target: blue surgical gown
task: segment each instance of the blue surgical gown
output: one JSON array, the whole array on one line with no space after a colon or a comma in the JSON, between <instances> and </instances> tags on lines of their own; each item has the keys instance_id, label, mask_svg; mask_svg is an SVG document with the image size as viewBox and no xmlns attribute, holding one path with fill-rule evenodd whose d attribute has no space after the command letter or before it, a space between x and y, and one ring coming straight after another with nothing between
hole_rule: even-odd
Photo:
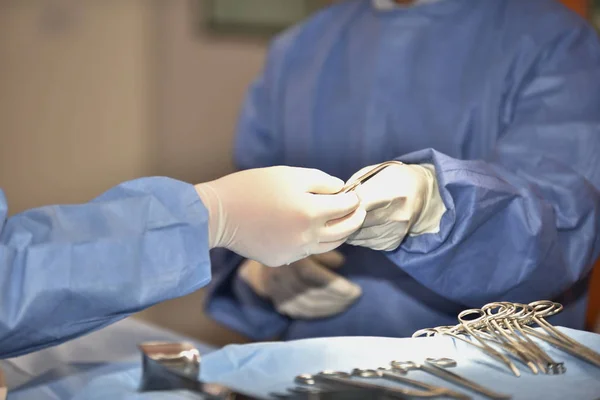
<instances>
[{"instance_id":1,"label":"blue surgical gown","mask_svg":"<svg viewBox=\"0 0 600 400\"><path fill-rule=\"evenodd\" d=\"M192 185L166 178L154 177L126 182L108 191L88 204L44 207L7 217L7 204L4 194L0 189L0 358L9 358L51 346L100 328L161 301L185 295L207 284L211 278L208 242L208 213Z\"/></svg>"},{"instance_id":2,"label":"blue surgical gown","mask_svg":"<svg viewBox=\"0 0 600 400\"><path fill-rule=\"evenodd\" d=\"M406 336L421 328L454 323L459 310L498 300L529 301L552 298L565 303L565 311L553 319L556 324L579 329L583 328L587 297L587 277L600 249L600 41L592 27L554 0L443 0L406 8L378 11L369 0L340 1L278 37L271 45L264 71L250 88L240 118L234 155L240 169L280 164L318 168L345 180L364 166L392 159L435 165L441 194L447 208L439 233L407 238L397 250L385 253L344 245L347 263L339 272L363 288L362 298L343 314L320 320L294 320L278 314L269 302L257 297L235 274L242 258L227 252L216 253L213 264L220 269L213 279L207 309L215 319L257 340L279 336L286 339L343 335Z\"/></svg>"}]
</instances>

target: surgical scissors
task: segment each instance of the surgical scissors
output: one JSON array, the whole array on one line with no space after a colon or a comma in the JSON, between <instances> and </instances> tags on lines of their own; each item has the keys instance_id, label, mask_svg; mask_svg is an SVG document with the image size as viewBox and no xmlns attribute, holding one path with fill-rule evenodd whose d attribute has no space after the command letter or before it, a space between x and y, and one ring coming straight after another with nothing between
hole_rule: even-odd
<instances>
[{"instance_id":1,"label":"surgical scissors","mask_svg":"<svg viewBox=\"0 0 600 400\"><path fill-rule=\"evenodd\" d=\"M348 183L339 191L333 194L347 193L355 190L359 186L364 183L389 166L394 165L403 165L405 164L397 160L394 160L381 163L357 178L353 181Z\"/></svg>"}]
</instances>

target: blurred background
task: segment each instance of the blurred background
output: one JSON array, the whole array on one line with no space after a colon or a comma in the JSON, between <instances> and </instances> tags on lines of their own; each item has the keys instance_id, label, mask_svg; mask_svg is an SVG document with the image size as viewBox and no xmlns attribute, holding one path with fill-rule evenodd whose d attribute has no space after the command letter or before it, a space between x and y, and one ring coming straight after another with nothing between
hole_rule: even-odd
<instances>
[{"instance_id":1,"label":"blurred background","mask_svg":"<svg viewBox=\"0 0 600 400\"><path fill-rule=\"evenodd\" d=\"M0 186L8 197L10 214L45 204L86 202L117 183L141 176L164 175L194 183L216 178L232 171L231 148L238 110L247 86L260 71L269 39L276 32L328 2L317 0L0 0ZM202 291L159 305L135 316L216 345L245 340L208 320L202 312L203 295ZM600 25L600 1L565 1L568 5Z\"/></svg>"}]
</instances>

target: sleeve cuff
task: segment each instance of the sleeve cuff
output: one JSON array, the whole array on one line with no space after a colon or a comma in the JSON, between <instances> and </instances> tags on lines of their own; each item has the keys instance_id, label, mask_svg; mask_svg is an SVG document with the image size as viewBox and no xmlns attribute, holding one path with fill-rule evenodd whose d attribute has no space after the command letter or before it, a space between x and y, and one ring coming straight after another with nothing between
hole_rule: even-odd
<instances>
[{"instance_id":1,"label":"sleeve cuff","mask_svg":"<svg viewBox=\"0 0 600 400\"><path fill-rule=\"evenodd\" d=\"M437 209L436 213L441 214L439 221L438 229L420 234L407 236L402 245L391 253L403 251L409 253L424 254L432 252L442 245L448 239L456 221L456 215L453 196L446 187L447 181L446 172L455 170L457 166L453 163L453 159L432 149L425 149L396 158L400 161L406 164L417 164L424 167L429 166L431 170L435 173L435 178L439 195Z\"/></svg>"}]
</instances>

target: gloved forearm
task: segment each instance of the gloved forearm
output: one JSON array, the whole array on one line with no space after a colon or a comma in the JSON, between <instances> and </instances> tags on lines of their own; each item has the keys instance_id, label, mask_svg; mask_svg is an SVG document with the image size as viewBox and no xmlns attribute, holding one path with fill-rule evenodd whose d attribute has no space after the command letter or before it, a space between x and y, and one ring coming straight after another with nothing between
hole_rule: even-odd
<instances>
[{"instance_id":1,"label":"gloved forearm","mask_svg":"<svg viewBox=\"0 0 600 400\"><path fill-rule=\"evenodd\" d=\"M270 266L277 266L291 263L312 254L320 254L339 247L353 233L360 227L365 217L365 212L359 206L359 200L355 193L334 194L343 187L343 181L316 169L297 168L280 166L247 170L232 174L214 181L197 185L196 189L211 216L209 237L211 246L227 248L243 256Z\"/></svg>"},{"instance_id":2,"label":"gloved forearm","mask_svg":"<svg viewBox=\"0 0 600 400\"><path fill-rule=\"evenodd\" d=\"M0 358L15 356L56 344L101 327L158 302L187 294L205 285L210 279L210 265L208 244L207 213L193 186L166 178L145 178L125 183L110 190L90 203L82 205L43 207L7 218L6 202L0 197L0 219L3 223L0 235Z\"/></svg>"},{"instance_id":3,"label":"gloved forearm","mask_svg":"<svg viewBox=\"0 0 600 400\"><path fill-rule=\"evenodd\" d=\"M600 218L600 78L600 41L594 30L585 27L558 34L519 68L526 68L522 73L526 78L506 93L505 102L485 115L498 120L497 141L490 144L488 156L481 160L459 160L431 150L423 151L400 158L404 163L431 163L435 166L440 191L448 210L442 219L440 233L407 238L402 247L389 256L400 266L422 283L444 296L464 304L478 305L489 300L512 300L525 301L556 296L588 273L600 250L598 231ZM472 120L473 135L477 135L478 123Z\"/></svg>"},{"instance_id":4,"label":"gloved forearm","mask_svg":"<svg viewBox=\"0 0 600 400\"><path fill-rule=\"evenodd\" d=\"M398 248L407 235L419 235L438 232L442 216L447 211L440 194L434 165L430 164L405 164L397 160L377 165L365 167L353 175L349 180L350 184L358 183L357 187L353 189L361 200L361 206L366 212L366 217L360 229L349 237L347 244L365 247L380 251L392 251Z\"/></svg>"},{"instance_id":5,"label":"gloved forearm","mask_svg":"<svg viewBox=\"0 0 600 400\"><path fill-rule=\"evenodd\" d=\"M513 154L500 162L471 161L457 160L432 150L427 150L401 157L404 162L432 162L436 167L441 194L448 208L442 219L440 233L408 237L400 248L389 254L390 258L419 281L436 292L457 302L470 305L501 299L511 299L525 302L542 298L552 298L587 274L600 249L597 233L600 214L600 178L596 172L600 165L590 168L586 177L564 164L527 150L527 154ZM600 152L600 136L590 141ZM594 130L589 128L590 140Z\"/></svg>"}]
</instances>

